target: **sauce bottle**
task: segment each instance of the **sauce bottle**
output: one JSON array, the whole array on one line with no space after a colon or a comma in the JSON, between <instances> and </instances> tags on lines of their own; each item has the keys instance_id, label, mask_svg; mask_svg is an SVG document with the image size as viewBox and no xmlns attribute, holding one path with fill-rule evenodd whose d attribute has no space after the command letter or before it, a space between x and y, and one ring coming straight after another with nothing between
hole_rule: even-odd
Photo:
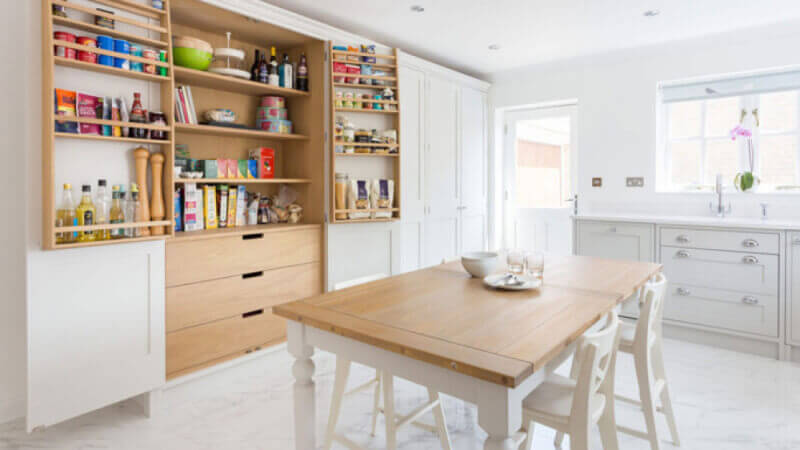
<instances>
[{"instance_id":1,"label":"sauce bottle","mask_svg":"<svg viewBox=\"0 0 800 450\"><path fill-rule=\"evenodd\" d=\"M124 223L125 218L122 200L121 186L115 184L112 188L112 199L109 214L109 223L112 224ZM125 228L115 228L110 230L110 239L120 239L125 237Z\"/></svg>"},{"instance_id":2,"label":"sauce bottle","mask_svg":"<svg viewBox=\"0 0 800 450\"><path fill-rule=\"evenodd\" d=\"M147 116L141 104L141 93L135 92L129 120L135 123L147 123ZM147 129L131 128L130 135L136 138L146 138Z\"/></svg>"},{"instance_id":3,"label":"sauce bottle","mask_svg":"<svg viewBox=\"0 0 800 450\"><path fill-rule=\"evenodd\" d=\"M305 53L301 53L300 59L297 70L297 84L296 89L303 91L308 91L308 70L306 58Z\"/></svg>"},{"instance_id":4,"label":"sauce bottle","mask_svg":"<svg viewBox=\"0 0 800 450\"><path fill-rule=\"evenodd\" d=\"M80 204L75 208L79 226L89 226L95 224L95 215L96 211L92 200L91 189L91 185L82 185L82 196ZM77 239L80 242L90 242L96 240L95 232L91 231L79 231Z\"/></svg>"},{"instance_id":5,"label":"sauce bottle","mask_svg":"<svg viewBox=\"0 0 800 450\"><path fill-rule=\"evenodd\" d=\"M268 84L275 86L280 86L280 77L278 71L278 62L276 56L276 51L274 45L271 49L271 55L269 65L269 69Z\"/></svg>"},{"instance_id":6,"label":"sauce bottle","mask_svg":"<svg viewBox=\"0 0 800 450\"><path fill-rule=\"evenodd\" d=\"M56 214L56 227L61 227L78 226L78 220L76 215L75 204L72 195L72 185L66 182L63 186L63 191L61 204ZM72 243L77 240L78 232L62 232L60 233L56 233L56 242L60 244L63 243Z\"/></svg>"}]
</instances>

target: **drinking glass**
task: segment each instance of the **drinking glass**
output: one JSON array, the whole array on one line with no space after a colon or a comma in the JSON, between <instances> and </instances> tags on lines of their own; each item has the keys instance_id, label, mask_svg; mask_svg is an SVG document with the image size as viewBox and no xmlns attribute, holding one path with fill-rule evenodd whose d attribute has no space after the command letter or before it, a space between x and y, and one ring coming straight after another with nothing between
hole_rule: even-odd
<instances>
[{"instance_id":1,"label":"drinking glass","mask_svg":"<svg viewBox=\"0 0 800 450\"><path fill-rule=\"evenodd\" d=\"M525 261L523 253L519 251L513 250L507 253L507 264L509 272L516 275L522 275L524 272L524 267Z\"/></svg>"},{"instance_id":2,"label":"drinking glass","mask_svg":"<svg viewBox=\"0 0 800 450\"><path fill-rule=\"evenodd\" d=\"M543 279L544 263L544 256L543 252L537 252L535 251L526 253L525 258L525 264L528 275L536 279L541 280Z\"/></svg>"}]
</instances>

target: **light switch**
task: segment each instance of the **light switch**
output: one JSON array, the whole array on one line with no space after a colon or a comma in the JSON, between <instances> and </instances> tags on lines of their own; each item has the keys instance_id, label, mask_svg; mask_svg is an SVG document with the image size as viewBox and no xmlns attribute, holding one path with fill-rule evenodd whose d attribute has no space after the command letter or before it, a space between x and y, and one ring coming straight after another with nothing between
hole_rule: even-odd
<instances>
[{"instance_id":1,"label":"light switch","mask_svg":"<svg viewBox=\"0 0 800 450\"><path fill-rule=\"evenodd\" d=\"M602 187L602 177L593 177L592 180L592 187Z\"/></svg>"},{"instance_id":2,"label":"light switch","mask_svg":"<svg viewBox=\"0 0 800 450\"><path fill-rule=\"evenodd\" d=\"M626 180L626 186L629 187L643 187L644 185L644 178L642 177L627 177Z\"/></svg>"}]
</instances>

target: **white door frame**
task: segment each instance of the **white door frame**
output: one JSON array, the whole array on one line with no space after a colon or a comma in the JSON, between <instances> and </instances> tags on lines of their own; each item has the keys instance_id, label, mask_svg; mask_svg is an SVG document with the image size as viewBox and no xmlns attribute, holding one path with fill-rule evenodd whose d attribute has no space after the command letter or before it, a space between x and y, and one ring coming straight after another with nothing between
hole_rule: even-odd
<instances>
[{"instance_id":1,"label":"white door frame","mask_svg":"<svg viewBox=\"0 0 800 450\"><path fill-rule=\"evenodd\" d=\"M502 129L502 158L503 162L502 181L503 190L502 195L502 222L503 226L502 241L504 248L510 248L513 244L513 227L516 214L514 177L516 156L515 142L512 124L517 121L535 119L567 114L570 116L570 140L572 144L570 151L570 187L573 195L577 194L578 182L578 133L577 112L578 104L576 99L560 102L553 102L509 109L504 111Z\"/></svg>"}]
</instances>

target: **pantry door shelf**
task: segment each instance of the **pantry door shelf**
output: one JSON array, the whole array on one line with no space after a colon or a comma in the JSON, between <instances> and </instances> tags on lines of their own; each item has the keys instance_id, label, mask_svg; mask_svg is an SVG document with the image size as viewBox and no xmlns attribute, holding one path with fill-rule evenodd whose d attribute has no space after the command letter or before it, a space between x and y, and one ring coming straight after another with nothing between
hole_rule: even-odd
<instances>
[{"instance_id":1,"label":"pantry door shelf","mask_svg":"<svg viewBox=\"0 0 800 450\"><path fill-rule=\"evenodd\" d=\"M219 178L201 178L197 179L176 179L175 184L187 184L191 183L202 184L228 184L232 185L241 184L307 184L312 182L312 179L300 178L279 178L257 179Z\"/></svg>"},{"instance_id":2,"label":"pantry door shelf","mask_svg":"<svg viewBox=\"0 0 800 450\"><path fill-rule=\"evenodd\" d=\"M53 228L55 233L72 232L95 231L117 229L146 228L172 225L174 222L167 220L162 220L160 221L132 222L109 224L81 226L57 227Z\"/></svg>"},{"instance_id":3,"label":"pantry door shelf","mask_svg":"<svg viewBox=\"0 0 800 450\"><path fill-rule=\"evenodd\" d=\"M167 14L167 0L164 0L164 9L160 9L132 0L93 0L94 2L117 8L135 14L155 19L159 19Z\"/></svg>"},{"instance_id":4,"label":"pantry door shelf","mask_svg":"<svg viewBox=\"0 0 800 450\"><path fill-rule=\"evenodd\" d=\"M341 112L362 113L385 114L397 114L400 112L396 110L383 110L360 108L347 108L339 107L335 108L335 112ZM371 101L367 100L360 100L366 103L371 103Z\"/></svg>"},{"instance_id":5,"label":"pantry door shelf","mask_svg":"<svg viewBox=\"0 0 800 450\"><path fill-rule=\"evenodd\" d=\"M173 240L177 242L218 238L228 236L244 236L291 230L313 229L321 225L317 224L302 223L298 224L280 223L274 223L272 224L248 225L222 228L208 229L193 231L189 231L177 232Z\"/></svg>"},{"instance_id":6,"label":"pantry door shelf","mask_svg":"<svg viewBox=\"0 0 800 450\"><path fill-rule=\"evenodd\" d=\"M57 122L67 122L74 123L93 124L117 127L135 128L170 132L172 127L164 125L157 125L140 123L109 120L83 117L62 116L58 116L55 120Z\"/></svg>"},{"instance_id":7,"label":"pantry door shelf","mask_svg":"<svg viewBox=\"0 0 800 450\"><path fill-rule=\"evenodd\" d=\"M55 138L76 139L98 141L131 143L158 145L172 145L172 140L159 140L140 138L117 137L111 136L94 135L57 132L53 134Z\"/></svg>"},{"instance_id":8,"label":"pantry door shelf","mask_svg":"<svg viewBox=\"0 0 800 450\"><path fill-rule=\"evenodd\" d=\"M168 28L160 25L155 25L142 21L128 18L120 15L112 14L71 2L60 0L50 0L53 5L60 6L94 16L98 16L107 19L113 20L120 23L124 23L128 25L135 26L146 30L165 34L168 33ZM107 1L107 5L116 7L120 9L125 10L127 6L120 6L117 2ZM126 5L134 4L132 2L126 2ZM141 15L141 13L135 13Z\"/></svg>"},{"instance_id":9,"label":"pantry door shelf","mask_svg":"<svg viewBox=\"0 0 800 450\"><path fill-rule=\"evenodd\" d=\"M54 249L66 249L110 245L130 243L163 240L170 238L170 234L165 234L161 235L154 235L130 238L115 239L111 239L99 241L69 243L59 244L55 244Z\"/></svg>"},{"instance_id":10,"label":"pantry door shelf","mask_svg":"<svg viewBox=\"0 0 800 450\"><path fill-rule=\"evenodd\" d=\"M54 45L62 47L75 49L77 51L82 51L120 58L123 58L135 62L139 62L146 65L152 65L160 67L170 67L169 63L135 56L114 51L93 47L78 44L56 39L54 41Z\"/></svg>"},{"instance_id":11,"label":"pantry door shelf","mask_svg":"<svg viewBox=\"0 0 800 450\"><path fill-rule=\"evenodd\" d=\"M222 126L203 125L199 125L183 123L175 123L175 128L176 132L223 136L246 137L263 139L286 140L306 140L309 138L303 135L286 133L275 133L263 131L255 129L226 127Z\"/></svg>"},{"instance_id":12,"label":"pantry door shelf","mask_svg":"<svg viewBox=\"0 0 800 450\"><path fill-rule=\"evenodd\" d=\"M58 16L53 16L53 20L54 24L80 30L108 36L160 49L166 49L171 46L168 42L137 35L116 30L113 30L86 22L69 18Z\"/></svg>"},{"instance_id":13,"label":"pantry door shelf","mask_svg":"<svg viewBox=\"0 0 800 450\"><path fill-rule=\"evenodd\" d=\"M130 78L161 83L172 83L172 78L168 76L155 75L143 72L139 72L117 68L116 67L86 62L75 59L70 59L58 56L52 56L56 65L90 71L103 73L126 78Z\"/></svg>"},{"instance_id":14,"label":"pantry door shelf","mask_svg":"<svg viewBox=\"0 0 800 450\"><path fill-rule=\"evenodd\" d=\"M334 156L339 157L399 157L399 153L335 153Z\"/></svg>"},{"instance_id":15,"label":"pantry door shelf","mask_svg":"<svg viewBox=\"0 0 800 450\"><path fill-rule=\"evenodd\" d=\"M366 57L389 60L397 60L396 51L394 55L380 54L376 54L361 52L353 51L337 50L333 50L330 52L334 55L340 55L351 56Z\"/></svg>"},{"instance_id":16,"label":"pantry door shelf","mask_svg":"<svg viewBox=\"0 0 800 450\"><path fill-rule=\"evenodd\" d=\"M293 89L278 87L254 81L241 79L233 77L176 66L175 69L175 78L177 83L186 84L193 86L202 87L228 92L256 96L274 95L288 97L307 97L311 94L307 92Z\"/></svg>"},{"instance_id":17,"label":"pantry door shelf","mask_svg":"<svg viewBox=\"0 0 800 450\"><path fill-rule=\"evenodd\" d=\"M376 85L372 85L349 83L336 82L332 83L334 87L339 88L364 89L379 90L383 90L388 87L396 90L397 86ZM365 99L361 101L366 101Z\"/></svg>"},{"instance_id":18,"label":"pantry door shelf","mask_svg":"<svg viewBox=\"0 0 800 450\"><path fill-rule=\"evenodd\" d=\"M353 219L336 219L335 222L344 224L347 223L360 223L383 222L389 222L398 221L401 219L397 216L389 218L375 218Z\"/></svg>"}]
</instances>

